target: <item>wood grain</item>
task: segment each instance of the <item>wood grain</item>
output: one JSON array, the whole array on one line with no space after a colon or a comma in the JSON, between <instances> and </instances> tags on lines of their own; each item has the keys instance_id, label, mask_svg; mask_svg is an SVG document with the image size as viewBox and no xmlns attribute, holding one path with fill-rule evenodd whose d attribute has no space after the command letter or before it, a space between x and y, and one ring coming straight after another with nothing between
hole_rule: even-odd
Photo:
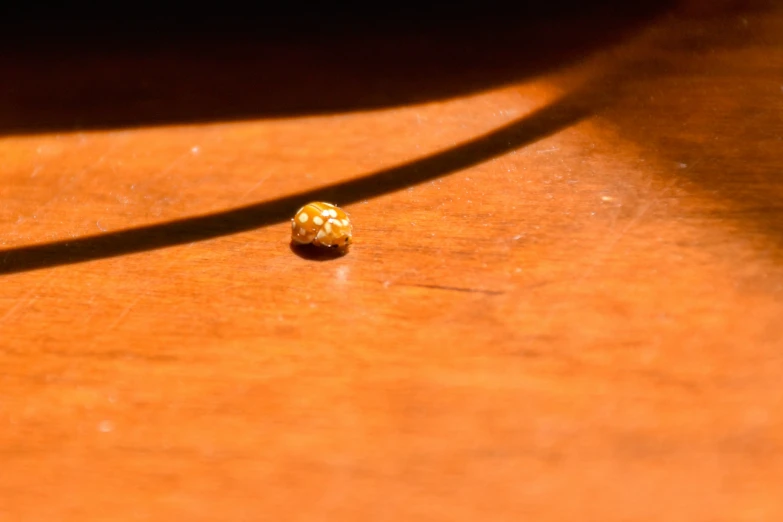
<instances>
[{"instance_id":1,"label":"wood grain","mask_svg":"<svg viewBox=\"0 0 783 522\"><path fill-rule=\"evenodd\" d=\"M783 519L783 322L783 4L691 1L623 13L444 23L442 31L341 31L324 38L173 37L164 42L118 40L103 47L16 46L1 54L0 121L0 521L182 520L677 521L770 521ZM349 255L335 259L313 258L290 249L288 221L300 202L329 199L351 212L356 240Z\"/></svg>"}]
</instances>

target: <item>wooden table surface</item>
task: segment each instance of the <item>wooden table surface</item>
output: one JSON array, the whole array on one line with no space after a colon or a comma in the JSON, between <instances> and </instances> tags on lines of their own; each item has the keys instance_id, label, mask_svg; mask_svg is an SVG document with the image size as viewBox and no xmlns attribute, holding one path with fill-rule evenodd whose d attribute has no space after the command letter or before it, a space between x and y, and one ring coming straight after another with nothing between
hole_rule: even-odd
<instances>
[{"instance_id":1,"label":"wooden table surface","mask_svg":"<svg viewBox=\"0 0 783 522\"><path fill-rule=\"evenodd\" d=\"M694 1L638 2L635 9L549 12L470 14L406 25L363 22L303 25L297 31L123 32L70 33L65 40L3 37L0 73L0 521L619 521L783 521L783 1ZM291 249L289 221L299 204L323 199L344 206L354 221L355 243L349 255L335 259Z\"/></svg>"}]
</instances>

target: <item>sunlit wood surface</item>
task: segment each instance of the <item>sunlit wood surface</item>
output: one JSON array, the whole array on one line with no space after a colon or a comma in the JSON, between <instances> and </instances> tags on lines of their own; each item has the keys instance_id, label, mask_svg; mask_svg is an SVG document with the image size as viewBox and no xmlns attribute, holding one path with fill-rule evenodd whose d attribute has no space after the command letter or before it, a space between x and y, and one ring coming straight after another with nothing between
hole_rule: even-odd
<instances>
[{"instance_id":1,"label":"sunlit wood surface","mask_svg":"<svg viewBox=\"0 0 783 522\"><path fill-rule=\"evenodd\" d=\"M649 6L638 13L557 16L449 26L440 31L373 29L305 37L172 37L161 44L19 44L5 37L0 67L0 521L615 521L718 522L783 521L783 3L706 1ZM334 259L290 249L289 220L300 203L323 199L343 206L353 217L356 241L349 255Z\"/></svg>"}]
</instances>

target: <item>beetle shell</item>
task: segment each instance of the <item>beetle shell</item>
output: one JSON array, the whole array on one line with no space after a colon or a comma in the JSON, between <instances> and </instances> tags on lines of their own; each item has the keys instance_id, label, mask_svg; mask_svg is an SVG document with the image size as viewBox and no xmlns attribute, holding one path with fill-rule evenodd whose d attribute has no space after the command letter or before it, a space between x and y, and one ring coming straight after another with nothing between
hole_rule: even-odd
<instances>
[{"instance_id":1,"label":"beetle shell","mask_svg":"<svg viewBox=\"0 0 783 522\"><path fill-rule=\"evenodd\" d=\"M311 202L299 209L292 220L292 242L299 244L313 244L317 246L346 250L352 241L352 225L346 212L330 203L324 202Z\"/></svg>"}]
</instances>

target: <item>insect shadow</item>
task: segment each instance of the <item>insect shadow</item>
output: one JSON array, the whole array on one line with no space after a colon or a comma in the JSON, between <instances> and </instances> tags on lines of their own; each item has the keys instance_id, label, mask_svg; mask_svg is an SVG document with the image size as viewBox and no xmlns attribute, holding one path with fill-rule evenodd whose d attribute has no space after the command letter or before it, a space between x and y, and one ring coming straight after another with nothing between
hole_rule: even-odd
<instances>
[{"instance_id":1,"label":"insect shadow","mask_svg":"<svg viewBox=\"0 0 783 522\"><path fill-rule=\"evenodd\" d=\"M299 257L305 260L323 262L336 260L342 258L350 252L348 251L343 251L338 248L331 248L321 247L311 244L298 244L291 240L289 247L292 252Z\"/></svg>"}]
</instances>

